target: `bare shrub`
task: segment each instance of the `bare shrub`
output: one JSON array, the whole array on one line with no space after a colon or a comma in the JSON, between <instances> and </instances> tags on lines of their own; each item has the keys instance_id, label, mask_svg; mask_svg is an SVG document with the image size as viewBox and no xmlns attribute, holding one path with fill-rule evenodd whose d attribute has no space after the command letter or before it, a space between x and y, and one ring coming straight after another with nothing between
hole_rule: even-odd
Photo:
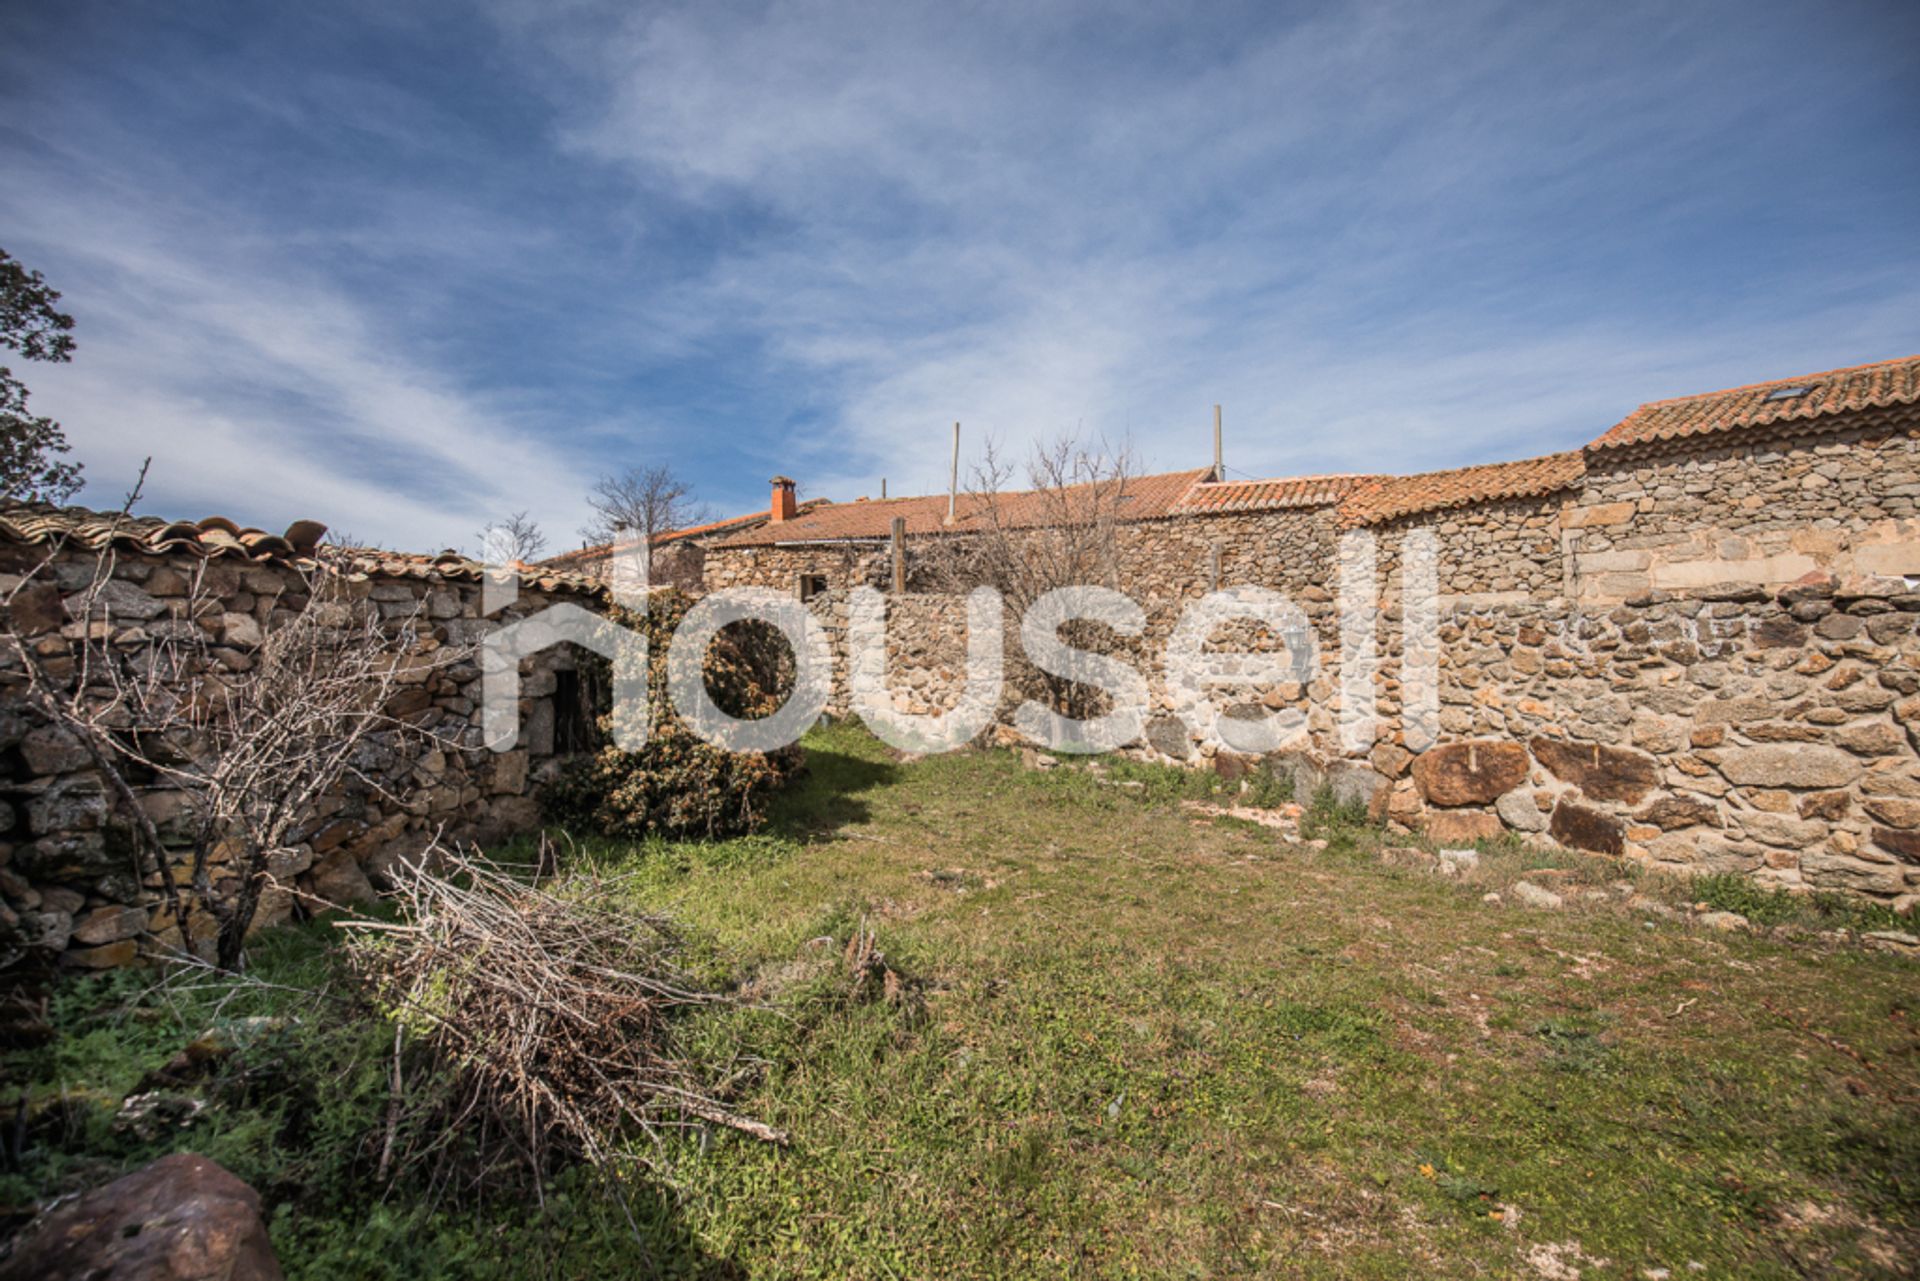
<instances>
[{"instance_id":1,"label":"bare shrub","mask_svg":"<svg viewBox=\"0 0 1920 1281\"><path fill-rule=\"evenodd\" d=\"M116 616L116 550L110 540L98 552L87 586L65 599L73 640L57 671L22 635L6 633L27 704L83 745L133 840L136 870L144 884L157 887L187 951L195 950L209 917L214 927L213 952L222 968L236 969L263 892L274 886L275 858L309 835L321 798L350 785L387 797L404 782L412 754L435 735L430 726L389 712L405 686L423 683L436 667L460 660L467 651L437 643L416 609L389 617L368 602L347 597L339 577L320 567L303 572L282 565L289 589L241 626L222 620L222 599L207 586L211 561L195 562L185 592L162 618L139 621ZM155 791L177 791L181 804L165 839L141 800ZM8 599L50 576L64 545L56 544Z\"/></svg>"},{"instance_id":2,"label":"bare shrub","mask_svg":"<svg viewBox=\"0 0 1920 1281\"><path fill-rule=\"evenodd\" d=\"M1017 468L990 443L960 503L952 533L919 540L913 552L912 576L935 591L959 595L983 585L996 588L1004 598L1015 626L1041 597L1059 588L1085 586L1119 587L1121 564L1119 529L1127 517L1134 463L1128 448L1067 434L1033 445L1024 467L1028 489L1009 489ZM1099 691L1072 678L1032 670L1025 674L1057 709L1069 716L1090 716L1099 710ZM1102 639L1097 625L1075 621L1062 629L1062 639L1081 649L1098 648Z\"/></svg>"},{"instance_id":3,"label":"bare shrub","mask_svg":"<svg viewBox=\"0 0 1920 1281\"><path fill-rule=\"evenodd\" d=\"M524 881L457 851L436 850L398 892L399 922L346 921L348 962L378 1004L431 1051L438 1074L455 1081L453 1117L427 1131L446 1135L473 1124L508 1137L538 1186L559 1158L575 1158L606 1168L628 1158L620 1139L654 1135L661 1128L713 1123L782 1145L786 1134L724 1108L695 1066L675 1056L672 1032L676 1014L729 999L701 989L680 966L681 938L668 919L609 906L617 886L587 870L542 885Z\"/></svg>"}]
</instances>

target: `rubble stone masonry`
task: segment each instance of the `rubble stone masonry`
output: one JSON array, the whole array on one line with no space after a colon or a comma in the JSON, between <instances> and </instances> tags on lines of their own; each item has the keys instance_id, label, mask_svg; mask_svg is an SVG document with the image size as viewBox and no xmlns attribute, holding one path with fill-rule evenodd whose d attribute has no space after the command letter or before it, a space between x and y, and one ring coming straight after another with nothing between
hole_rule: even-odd
<instances>
[{"instance_id":1,"label":"rubble stone masonry","mask_svg":"<svg viewBox=\"0 0 1920 1281\"><path fill-rule=\"evenodd\" d=\"M493 841L538 825L534 785L556 756L557 693L577 656L561 646L523 663L520 741L516 749L497 754L482 747L478 658L468 648L498 621L521 617L559 599L592 600L591 588L530 587L506 610L483 619L476 566L450 558L382 557L369 571L326 573L329 603L411 620L420 637L387 714L433 731L433 738L402 750L389 735L374 735L355 767L367 778L325 798L296 842L271 857L272 886L263 894L254 928L280 923L299 912L367 898L438 831L448 839ZM159 900L160 880L141 876L129 824L80 740L17 697L18 658L9 644L0 665L10 695L0 707L0 964L35 954L87 969L119 966L182 940ZM136 663L170 627L205 631L213 658L235 672L248 669L263 638L292 610L306 608L313 567L208 555L198 546L149 553L121 548L108 558L78 541L0 542L0 598L11 597L5 625L30 647L50 680L76 682L82 637L107 645ZM160 783L129 776L162 840L190 838L190 796ZM112 569L99 592L109 611L106 621L80 621L97 568ZM215 851L211 867L216 894L237 886L223 851ZM215 924L209 913L193 923L196 943L210 942ZM184 876L186 853L178 851L171 875Z\"/></svg>"},{"instance_id":2,"label":"rubble stone masonry","mask_svg":"<svg viewBox=\"0 0 1920 1281\"><path fill-rule=\"evenodd\" d=\"M1366 799L1380 819L1460 842L1507 832L1683 871L1738 871L1770 884L1910 901L1920 888L1920 414L1911 405L1762 431L1709 435L1652 448L1587 450L1583 472L1554 493L1497 496L1375 521L1342 520L1339 506L1146 520L1123 528L1118 582L1149 614L1146 637L1110 646L1148 672L1154 705L1135 753L1203 765L1217 755L1178 715L1187 709L1159 676L1160 656L1182 606L1217 586L1260 585L1286 593L1309 619L1319 668L1309 681L1282 680L1231 695L1248 713L1293 706L1306 714L1309 735L1285 754L1302 781ZM1364 751L1347 751L1339 739L1338 551L1342 534L1370 536L1383 609L1376 629L1378 736ZM900 711L942 711L957 702L963 656L959 603L912 591L890 602L889 679ZM801 572L826 578L830 589L810 602L840 644L849 584L883 583L884 546L714 549L706 585L789 587ZM1415 530L1430 531L1438 551L1438 741L1410 741L1401 720L1403 547ZM1278 640L1253 626L1221 633L1212 649L1275 649ZM1003 706L1021 700L1016 673ZM1006 652L1020 654L1013 619Z\"/></svg>"}]
</instances>

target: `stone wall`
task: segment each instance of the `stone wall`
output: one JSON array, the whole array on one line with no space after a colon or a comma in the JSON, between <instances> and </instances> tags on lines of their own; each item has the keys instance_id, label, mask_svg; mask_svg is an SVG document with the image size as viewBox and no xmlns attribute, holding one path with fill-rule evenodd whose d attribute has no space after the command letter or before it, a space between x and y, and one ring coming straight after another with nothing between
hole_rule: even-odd
<instances>
[{"instance_id":1,"label":"stone wall","mask_svg":"<svg viewBox=\"0 0 1920 1281\"><path fill-rule=\"evenodd\" d=\"M1920 574L1920 453L1909 412L1904 418L1880 412L1839 430L1798 438L1773 436L1650 455L1590 456L1584 485L1564 511L1573 595L1583 602L1608 603L1642 597L1653 591L1688 592L1736 585L1781 586L1815 571L1844 579Z\"/></svg>"},{"instance_id":2,"label":"stone wall","mask_svg":"<svg viewBox=\"0 0 1920 1281\"><path fill-rule=\"evenodd\" d=\"M1371 525L1382 610L1376 636L1378 739L1361 751L1347 750L1339 734L1341 641L1334 600L1340 531L1335 507L1167 518L1124 527L1119 585L1146 608L1146 637L1108 647L1146 671L1153 700L1146 733L1131 751L1198 764L1218 755L1180 717L1189 708L1160 677L1161 654L1184 605L1216 586L1260 585L1285 592L1307 617L1320 664L1308 681L1276 680L1232 695L1245 711L1298 708L1310 733L1289 755L1306 783L1332 779L1386 820L1453 841L1509 832L1680 870L1744 872L1771 884L1909 900L1920 890L1920 759L1910 727L1920 712L1920 554L1920 417L1910 409L1800 427L1800 435L1679 442L1657 450L1589 451L1585 477L1558 494L1491 499ZM888 661L900 711L944 711L958 701L962 610L913 594L893 601ZM1402 720L1404 549L1414 531L1429 531L1436 546L1439 618L1437 742L1410 737ZM785 587L801 569L831 576L832 590L814 604L840 647L844 633L844 584L876 578L885 549L716 549L709 557L708 588L748 580ZM1273 651L1277 639L1249 626L1220 634L1211 649ZM1021 701L1017 662L1003 709ZM1017 660L1018 636L1009 628L1007 654Z\"/></svg>"},{"instance_id":3,"label":"stone wall","mask_svg":"<svg viewBox=\"0 0 1920 1281\"><path fill-rule=\"evenodd\" d=\"M30 646L51 681L78 683L83 636L136 664L172 629L203 633L210 659L237 673L248 670L264 637L309 602L310 581L324 585L321 609L375 609L384 619L413 619L419 638L388 714L434 732L434 741L398 751L381 735L355 763L381 786L351 785L325 798L295 842L273 857L274 887L263 897L255 928L278 923L319 903L367 898L400 859L421 849L437 829L452 839L495 840L538 824L533 784L556 757L557 694L574 656L562 646L523 663L521 741L515 750L497 754L481 747L478 665L468 649L493 625L579 593L525 591L515 606L482 619L479 582L419 558L393 558L403 573L326 572L313 577L291 565L175 554L116 551L102 595L111 608L106 622L80 619L100 555L75 545L49 558L46 546L0 543L0 599L12 596L5 626ZM179 932L159 906L157 877L141 878L128 817L116 811L103 776L75 736L41 718L21 696L18 658L10 644L0 652L0 943L0 963L30 950L82 968L126 964L148 948L179 944ZM141 805L165 841L190 837L189 794L135 775ZM212 863L216 894L238 885L218 850ZM212 920L195 923L197 941L211 938Z\"/></svg>"}]
</instances>

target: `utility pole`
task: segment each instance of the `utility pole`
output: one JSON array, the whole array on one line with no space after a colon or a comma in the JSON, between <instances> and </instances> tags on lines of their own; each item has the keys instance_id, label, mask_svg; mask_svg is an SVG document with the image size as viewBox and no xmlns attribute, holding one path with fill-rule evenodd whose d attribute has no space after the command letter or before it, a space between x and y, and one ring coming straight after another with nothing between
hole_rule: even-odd
<instances>
[{"instance_id":1,"label":"utility pole","mask_svg":"<svg viewBox=\"0 0 1920 1281\"><path fill-rule=\"evenodd\" d=\"M956 520L958 474L961 425L957 420L954 424L950 480L949 504L946 523L950 525Z\"/></svg>"},{"instance_id":2,"label":"utility pole","mask_svg":"<svg viewBox=\"0 0 1920 1281\"><path fill-rule=\"evenodd\" d=\"M893 590L896 595L905 593L906 577L905 541L906 525L906 518L897 516L891 521L891 541Z\"/></svg>"},{"instance_id":3,"label":"utility pole","mask_svg":"<svg viewBox=\"0 0 1920 1281\"><path fill-rule=\"evenodd\" d=\"M1223 458L1222 437L1222 407L1217 403L1213 409L1213 458L1214 480L1225 481Z\"/></svg>"}]
</instances>

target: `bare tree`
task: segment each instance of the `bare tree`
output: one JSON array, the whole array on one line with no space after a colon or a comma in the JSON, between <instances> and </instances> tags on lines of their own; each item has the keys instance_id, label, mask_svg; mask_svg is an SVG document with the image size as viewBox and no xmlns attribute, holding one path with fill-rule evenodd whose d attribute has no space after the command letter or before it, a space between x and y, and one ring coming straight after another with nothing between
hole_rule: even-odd
<instances>
[{"instance_id":1,"label":"bare tree","mask_svg":"<svg viewBox=\"0 0 1920 1281\"><path fill-rule=\"evenodd\" d=\"M948 536L925 540L918 556L923 573L941 590L959 593L984 584L998 589L1018 616L1048 591L1067 586L1116 586L1120 565L1117 531L1134 496L1128 489L1134 466L1129 449L1065 434L1033 446L1024 466L1029 489L1007 488L1016 470L991 441L958 507L955 524Z\"/></svg>"},{"instance_id":2,"label":"bare tree","mask_svg":"<svg viewBox=\"0 0 1920 1281\"><path fill-rule=\"evenodd\" d=\"M547 547L548 540L535 521L523 510L491 523L477 533L479 549L478 559L490 565L505 565L536 560Z\"/></svg>"},{"instance_id":3,"label":"bare tree","mask_svg":"<svg viewBox=\"0 0 1920 1281\"><path fill-rule=\"evenodd\" d=\"M707 508L693 501L691 488L664 464L632 468L602 478L587 499L595 517L581 532L590 543L612 542L620 535L645 537L649 542L663 533L709 520Z\"/></svg>"},{"instance_id":4,"label":"bare tree","mask_svg":"<svg viewBox=\"0 0 1920 1281\"><path fill-rule=\"evenodd\" d=\"M440 666L460 661L465 650L436 643L416 612L389 618L369 602L347 598L338 579L323 569L289 573L288 590L257 615L233 616L206 583L209 561L195 566L185 594L161 617L123 617L113 543L103 544L86 586L63 600L75 641L56 669L31 637L7 631L13 682L29 707L79 741L133 837L140 880L157 884L186 950L196 950L195 923L210 915L217 926L215 955L222 968L238 968L249 927L278 862L310 832L321 798L350 783L385 796L404 784L413 745L436 736L431 727L388 713L402 687L423 682ZM180 794L174 829L165 840L141 798L156 789ZM6 596L10 612L25 592L51 590L60 544ZM173 870L184 862L184 886Z\"/></svg>"},{"instance_id":5,"label":"bare tree","mask_svg":"<svg viewBox=\"0 0 1920 1281\"><path fill-rule=\"evenodd\" d=\"M1025 462L1026 490L1008 488L1016 469L991 442L957 506L955 523L947 534L920 538L913 554L913 575L937 591L959 594L985 584L999 590L1016 625L1038 599L1059 587L1119 586L1121 569L1119 530L1136 495L1128 489L1134 468L1130 449L1068 433L1033 445ZM1094 690L1070 678L1034 673L1056 706L1069 715L1091 715ZM1083 648L1097 647L1099 638L1090 624L1074 623L1063 629L1063 638Z\"/></svg>"}]
</instances>

